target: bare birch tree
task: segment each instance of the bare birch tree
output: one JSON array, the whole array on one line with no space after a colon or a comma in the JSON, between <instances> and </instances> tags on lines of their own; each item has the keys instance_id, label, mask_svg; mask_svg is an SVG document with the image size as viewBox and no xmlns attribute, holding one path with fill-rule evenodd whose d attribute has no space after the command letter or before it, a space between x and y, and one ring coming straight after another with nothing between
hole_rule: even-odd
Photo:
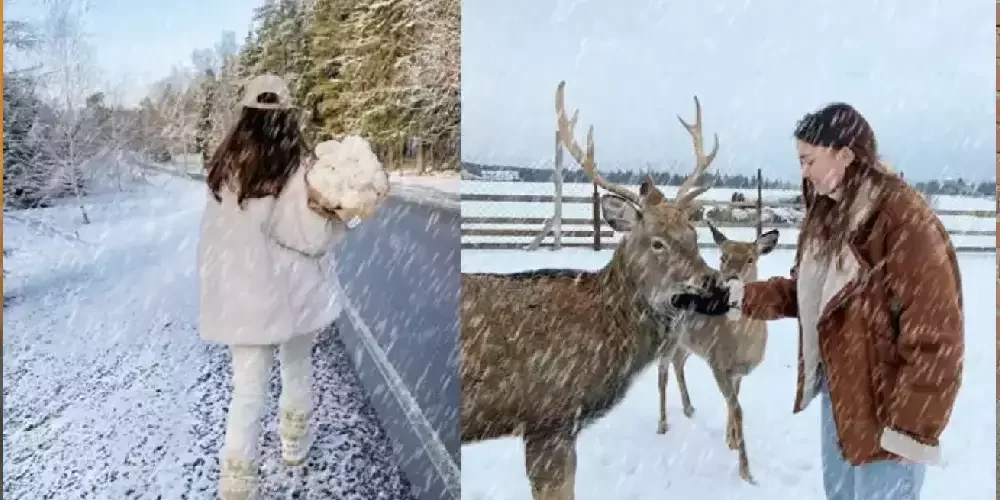
<instances>
[{"instance_id":1,"label":"bare birch tree","mask_svg":"<svg viewBox=\"0 0 1000 500\"><path fill-rule=\"evenodd\" d=\"M87 97L93 93L94 80L92 51L83 28L83 19L88 9L85 0L44 0L48 10L43 22L41 43L43 63L49 73L46 89L50 101L56 114L56 120L49 144L51 157L56 161L55 177L49 188L56 191L67 187L77 199L84 225L90 221L82 200L85 183L84 165L96 152L97 131L88 129L83 111Z\"/></svg>"}]
</instances>

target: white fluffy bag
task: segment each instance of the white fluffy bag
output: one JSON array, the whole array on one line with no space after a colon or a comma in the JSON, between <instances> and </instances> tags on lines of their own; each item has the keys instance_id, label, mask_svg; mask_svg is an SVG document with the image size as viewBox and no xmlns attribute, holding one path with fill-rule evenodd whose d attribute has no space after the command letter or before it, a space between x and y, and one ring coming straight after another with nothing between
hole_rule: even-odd
<instances>
[{"instance_id":1,"label":"white fluffy bag","mask_svg":"<svg viewBox=\"0 0 1000 500\"><path fill-rule=\"evenodd\" d=\"M389 182L388 175L372 150L368 141L360 136L352 135L344 138L340 141L331 140L320 143L313 149L318 159L307 171L305 175L310 201L328 211L332 212L344 222L367 219L373 216L377 209L389 194Z\"/></svg>"}]
</instances>

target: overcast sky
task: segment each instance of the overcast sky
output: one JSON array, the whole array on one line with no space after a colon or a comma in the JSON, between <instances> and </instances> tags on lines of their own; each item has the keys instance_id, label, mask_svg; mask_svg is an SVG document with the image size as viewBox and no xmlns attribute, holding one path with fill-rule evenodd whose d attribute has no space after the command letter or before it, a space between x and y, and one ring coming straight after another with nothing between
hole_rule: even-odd
<instances>
[{"instance_id":1,"label":"overcast sky","mask_svg":"<svg viewBox=\"0 0 1000 500\"><path fill-rule=\"evenodd\" d=\"M594 124L598 159L604 167L693 161L690 139L675 117L693 118L695 93L703 103L705 136L718 131L722 143L715 169L748 173L761 166L769 177L793 178L799 174L790 133L801 115L838 99L854 105L874 124L883 155L913 179L950 176L984 179L995 178L994 87L994 7L982 0L842 0L837 2L718 0L700 2L676 0L583 0L462 0L462 156L467 161L524 166L551 161L553 154L554 92L559 79L567 80L567 107L581 109L577 135L582 143L587 125Z\"/></svg>"}]
</instances>

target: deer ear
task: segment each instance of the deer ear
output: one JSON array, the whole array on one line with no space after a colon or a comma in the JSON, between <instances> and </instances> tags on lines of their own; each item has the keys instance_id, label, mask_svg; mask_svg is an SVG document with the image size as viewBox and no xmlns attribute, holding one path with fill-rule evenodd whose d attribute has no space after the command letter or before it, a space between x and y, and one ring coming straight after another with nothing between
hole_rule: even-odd
<instances>
[{"instance_id":1,"label":"deer ear","mask_svg":"<svg viewBox=\"0 0 1000 500\"><path fill-rule=\"evenodd\" d=\"M655 189L655 184L654 180L651 175L647 174L640 186L639 192L641 196L646 196L651 189Z\"/></svg>"},{"instance_id":2,"label":"deer ear","mask_svg":"<svg viewBox=\"0 0 1000 500\"><path fill-rule=\"evenodd\" d=\"M775 249L779 239L779 230L771 230L761 234L756 240L757 249L759 255L766 255Z\"/></svg>"},{"instance_id":3,"label":"deer ear","mask_svg":"<svg viewBox=\"0 0 1000 500\"><path fill-rule=\"evenodd\" d=\"M602 210L602 214L605 221L614 231L626 233L631 232L641 219L641 213L636 206L623 198L613 195L604 194L601 198L600 202Z\"/></svg>"},{"instance_id":4,"label":"deer ear","mask_svg":"<svg viewBox=\"0 0 1000 500\"><path fill-rule=\"evenodd\" d=\"M702 207L699 203L695 202L688 202L680 205L680 209L684 212L689 221L698 222L704 219L703 214Z\"/></svg>"},{"instance_id":5,"label":"deer ear","mask_svg":"<svg viewBox=\"0 0 1000 500\"><path fill-rule=\"evenodd\" d=\"M664 201L665 197L661 191L656 187L655 182L651 175L647 175L640 187L639 192L645 206L650 206L658 204Z\"/></svg>"},{"instance_id":6,"label":"deer ear","mask_svg":"<svg viewBox=\"0 0 1000 500\"><path fill-rule=\"evenodd\" d=\"M725 235L710 222L706 221L706 223L710 229L714 241L717 245L721 245L725 243L729 239Z\"/></svg>"}]
</instances>

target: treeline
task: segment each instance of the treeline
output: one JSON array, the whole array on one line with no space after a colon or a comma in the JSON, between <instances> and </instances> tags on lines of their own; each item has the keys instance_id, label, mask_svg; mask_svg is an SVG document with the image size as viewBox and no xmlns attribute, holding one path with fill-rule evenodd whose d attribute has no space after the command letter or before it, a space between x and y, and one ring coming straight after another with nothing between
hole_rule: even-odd
<instances>
[{"instance_id":1,"label":"treeline","mask_svg":"<svg viewBox=\"0 0 1000 500\"><path fill-rule=\"evenodd\" d=\"M165 75L137 104L126 103L118 89L99 85L100 69L88 64L93 55L82 28L83 0L61 0L38 25L12 19L3 20L5 61L13 54L21 65L4 65L4 183L5 207L26 207L44 204L50 199L87 193L98 181L127 182L127 178L142 175L119 156L162 162L182 157L208 156L234 121L244 81L261 73L275 73L286 79L302 112L302 124L312 142L354 133L369 137L390 168L404 168L418 163L424 170L458 170L460 112L460 16L458 0L266 0L254 12L254 24L241 42L233 32L224 32L214 47L194 51L189 65L165 69Z\"/></svg>"},{"instance_id":2,"label":"treeline","mask_svg":"<svg viewBox=\"0 0 1000 500\"><path fill-rule=\"evenodd\" d=\"M187 85L177 85L168 80L151 102L174 101L184 109L184 142L188 151L207 156L234 118L236 104L241 97L241 83L258 74L275 73L288 81L296 104L302 111L302 124L312 143L353 133L368 137L391 166L399 168L419 154L422 168L457 170L460 114L460 13L458 0L269 0L255 10L253 26L238 50L228 37L212 51L206 50L193 55L195 70Z\"/></svg>"},{"instance_id":3,"label":"treeline","mask_svg":"<svg viewBox=\"0 0 1000 500\"><path fill-rule=\"evenodd\" d=\"M927 194L938 195L952 195L996 197L996 181L972 182L959 178L946 180L921 181L912 183L917 190ZM671 186L680 185L690 172L684 172L625 170L602 170L602 176L613 182L631 185L638 185L650 174L658 185ZM484 171L503 171L516 172L518 182L552 182L553 170L549 169L480 164L468 162L462 162L462 172L469 178L482 176ZM704 173L701 183L714 185L720 188L748 190L757 188L757 177L740 174L722 174L715 172ZM800 188L800 183L768 178L764 174L762 185L763 189L781 189L796 190ZM591 181L581 169L563 169L563 181L570 183L587 183Z\"/></svg>"},{"instance_id":4,"label":"treeline","mask_svg":"<svg viewBox=\"0 0 1000 500\"><path fill-rule=\"evenodd\" d=\"M996 197L997 193L995 181L983 182L975 182L967 181L962 178L955 179L924 181L913 183L916 189L927 194L938 195L954 195L969 196Z\"/></svg>"}]
</instances>

